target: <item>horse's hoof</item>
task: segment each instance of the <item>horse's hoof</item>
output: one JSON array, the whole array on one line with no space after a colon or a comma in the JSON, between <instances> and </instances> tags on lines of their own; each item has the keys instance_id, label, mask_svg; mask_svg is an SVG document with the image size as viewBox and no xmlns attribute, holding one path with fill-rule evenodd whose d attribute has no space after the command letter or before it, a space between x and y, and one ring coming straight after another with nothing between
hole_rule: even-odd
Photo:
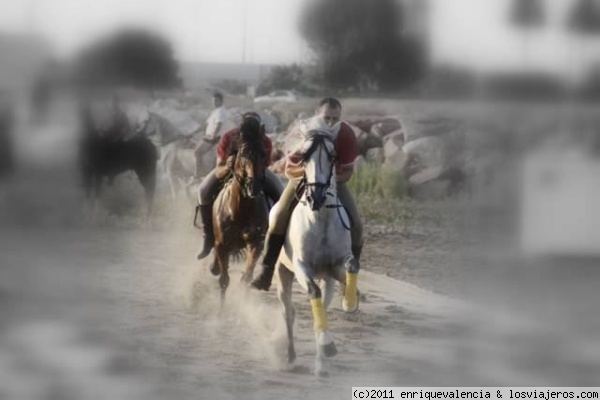
<instances>
[{"instance_id":1,"label":"horse's hoof","mask_svg":"<svg viewBox=\"0 0 600 400\"><path fill-rule=\"evenodd\" d=\"M216 261L212 261L214 262L211 264L209 271L210 269L211 274L215 276L219 276L220 274L220 268Z\"/></svg>"},{"instance_id":2,"label":"horse's hoof","mask_svg":"<svg viewBox=\"0 0 600 400\"><path fill-rule=\"evenodd\" d=\"M360 293L359 295L358 291L353 305L348 303L344 297L342 300L342 308L345 313L349 314L353 314L359 311L359 305Z\"/></svg>"},{"instance_id":3,"label":"horse's hoof","mask_svg":"<svg viewBox=\"0 0 600 400\"><path fill-rule=\"evenodd\" d=\"M320 353L327 357L332 357L336 355L337 353L337 349L334 342L332 342L325 345L320 345Z\"/></svg>"},{"instance_id":4,"label":"horse's hoof","mask_svg":"<svg viewBox=\"0 0 600 400\"><path fill-rule=\"evenodd\" d=\"M318 378L327 378L329 377L329 373L327 367L327 363L323 360L319 358L318 357L315 361L315 376Z\"/></svg>"},{"instance_id":5,"label":"horse's hoof","mask_svg":"<svg viewBox=\"0 0 600 400\"><path fill-rule=\"evenodd\" d=\"M206 250L201 250L196 253L196 258L197 260L201 260L205 258L210 254L211 250L205 251Z\"/></svg>"},{"instance_id":6,"label":"horse's hoof","mask_svg":"<svg viewBox=\"0 0 600 400\"><path fill-rule=\"evenodd\" d=\"M253 289L259 291L269 291L270 285L271 284L266 284L263 282L255 279L255 280L251 282L249 286Z\"/></svg>"},{"instance_id":7,"label":"horse's hoof","mask_svg":"<svg viewBox=\"0 0 600 400\"><path fill-rule=\"evenodd\" d=\"M290 365L294 364L296 360L296 353L293 351L289 352L288 353L286 359L287 364Z\"/></svg>"},{"instance_id":8,"label":"horse's hoof","mask_svg":"<svg viewBox=\"0 0 600 400\"><path fill-rule=\"evenodd\" d=\"M252 277L252 276L244 272L240 278L240 282L244 284L249 285L251 281Z\"/></svg>"},{"instance_id":9,"label":"horse's hoof","mask_svg":"<svg viewBox=\"0 0 600 400\"><path fill-rule=\"evenodd\" d=\"M230 276L227 274L221 274L220 278L219 279L219 285L221 289L222 295L224 297L226 289L228 288L230 281Z\"/></svg>"},{"instance_id":10,"label":"horse's hoof","mask_svg":"<svg viewBox=\"0 0 600 400\"><path fill-rule=\"evenodd\" d=\"M318 378L329 378L330 376L329 372L327 371L315 371L315 376Z\"/></svg>"}]
</instances>

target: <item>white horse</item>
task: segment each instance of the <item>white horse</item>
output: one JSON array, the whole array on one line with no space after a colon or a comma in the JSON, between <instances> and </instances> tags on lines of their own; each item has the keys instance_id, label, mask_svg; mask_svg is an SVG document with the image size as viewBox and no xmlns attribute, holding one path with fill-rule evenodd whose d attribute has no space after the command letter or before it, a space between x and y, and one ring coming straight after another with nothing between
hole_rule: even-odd
<instances>
[{"instance_id":1,"label":"white horse","mask_svg":"<svg viewBox=\"0 0 600 400\"><path fill-rule=\"evenodd\" d=\"M311 130L303 134L305 138L302 151L305 170L304 183L304 192L292 214L286 237L286 241L278 261L278 297L283 306L288 338L287 361L292 364L296 357L293 338L293 326L295 314L291 299L294 276L309 297L312 309L316 342L315 375L321 377L329 375L325 357L335 356L337 351L328 327L326 312L335 292L335 280L344 286L342 306L345 312L356 312L358 308L358 297L356 283L360 264L352 255L348 216L337 197L335 169L335 154L332 133L322 130ZM316 283L316 279L322 279L321 287Z\"/></svg>"},{"instance_id":2,"label":"white horse","mask_svg":"<svg viewBox=\"0 0 600 400\"><path fill-rule=\"evenodd\" d=\"M178 193L183 192L188 193L186 189L189 181L195 175L196 169L196 159L194 153L195 144L190 140L188 136L181 134L176 127L165 118L153 112L148 112L148 116L142 123L139 129L151 137L154 136L158 140L154 142L160 150L160 156L159 165L169 186L173 199L178 198ZM202 176L208 174L214 167L216 163L216 153L211 151L215 145L204 141L202 145L206 147L202 152L201 164Z\"/></svg>"}]
</instances>

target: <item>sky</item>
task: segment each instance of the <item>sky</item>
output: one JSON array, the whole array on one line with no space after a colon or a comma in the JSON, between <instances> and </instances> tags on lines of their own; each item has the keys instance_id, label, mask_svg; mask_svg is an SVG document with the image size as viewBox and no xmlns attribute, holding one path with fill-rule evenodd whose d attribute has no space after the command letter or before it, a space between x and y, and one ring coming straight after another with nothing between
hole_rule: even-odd
<instances>
[{"instance_id":1,"label":"sky","mask_svg":"<svg viewBox=\"0 0 600 400\"><path fill-rule=\"evenodd\" d=\"M479 71L497 70L512 70L530 68L568 76L582 72L584 68L580 63L599 62L598 40L588 41L582 45L576 37L565 29L566 20L570 7L574 4L574 0L545 0L547 21L544 28L525 37L522 32L516 30L507 22L513 0L433 0L435 5L431 11L431 28L433 52L436 60L458 64L465 63L472 68ZM524 45L529 52L524 56Z\"/></svg>"},{"instance_id":2,"label":"sky","mask_svg":"<svg viewBox=\"0 0 600 400\"><path fill-rule=\"evenodd\" d=\"M61 56L70 56L91 41L125 25L156 29L172 41L177 58L184 61L271 63L277 64L310 61L310 52L297 31L297 19L301 9L309 0L17 0L0 0L0 31L24 33L33 32L44 36ZM594 43L584 46L589 55L581 56L573 38L565 33L564 24L565 13L574 0L545 0L548 7L548 25L541 31L529 36L528 57L523 57L523 36L507 25L507 14L512 0L430 0L430 41L433 61L462 65L477 70L513 70L526 66L558 73L571 73L580 67L572 59L587 63L597 59L598 48Z\"/></svg>"}]
</instances>

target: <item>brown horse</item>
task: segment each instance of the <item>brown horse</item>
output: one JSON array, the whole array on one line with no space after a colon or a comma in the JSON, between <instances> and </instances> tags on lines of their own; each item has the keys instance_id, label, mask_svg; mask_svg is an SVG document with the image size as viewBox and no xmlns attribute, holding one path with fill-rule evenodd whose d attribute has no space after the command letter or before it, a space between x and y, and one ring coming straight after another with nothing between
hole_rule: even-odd
<instances>
[{"instance_id":1,"label":"brown horse","mask_svg":"<svg viewBox=\"0 0 600 400\"><path fill-rule=\"evenodd\" d=\"M260 134L246 134L242 131L234 148L235 160L231 175L216 199L213 206L213 221L215 240L215 258L210 271L215 275L220 275L219 281L222 301L230 280L228 271L230 255L245 255L246 265L241 281L250 283L255 266L263 247L268 224L268 206L263 190L267 161L262 138Z\"/></svg>"}]
</instances>

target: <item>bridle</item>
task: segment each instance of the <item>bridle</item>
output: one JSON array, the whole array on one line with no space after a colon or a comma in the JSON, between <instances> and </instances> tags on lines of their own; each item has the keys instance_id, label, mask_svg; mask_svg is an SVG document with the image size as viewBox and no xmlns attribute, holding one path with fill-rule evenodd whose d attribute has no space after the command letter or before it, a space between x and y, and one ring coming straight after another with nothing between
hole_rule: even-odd
<instances>
[{"instance_id":1,"label":"bridle","mask_svg":"<svg viewBox=\"0 0 600 400\"><path fill-rule=\"evenodd\" d=\"M325 151L329 160L330 164L328 179L325 183L321 182L308 182L306 175L304 175L295 194L297 201L305 205L307 202L300 199L299 192L309 187L329 189L331 186L331 181L333 176L333 172L337 159L335 153L329 150L325 143L327 141L333 143L332 138L326 134L318 133L312 136L311 135L312 142L310 146L303 155L301 163L305 165L313 153L318 150L321 151ZM343 208L338 197L335 204L326 204L324 208L333 208L337 209L339 217L345 229L350 231L351 227L347 225L341 213L341 208ZM330 191L326 192L328 196L335 196ZM321 163L321 157L319 157L319 164ZM321 170L322 165L318 166Z\"/></svg>"},{"instance_id":2,"label":"bridle","mask_svg":"<svg viewBox=\"0 0 600 400\"><path fill-rule=\"evenodd\" d=\"M237 181L241 189L242 196L247 197L247 193L248 189L252 187L255 181L260 181L258 182L264 183L266 176L264 172L257 176L252 177L241 175L237 172L237 167L232 168L231 174L232 178ZM253 164L261 160L254 160L247 156L242 152L234 152L236 159L235 163L240 162L242 158L248 160L244 162L250 162Z\"/></svg>"},{"instance_id":3,"label":"bridle","mask_svg":"<svg viewBox=\"0 0 600 400\"><path fill-rule=\"evenodd\" d=\"M333 141L329 135L317 133L311 137L312 141L311 145L304 154L302 159L302 163L305 164L316 150L325 151L330 162L330 166L328 178L326 182L308 182L305 174L302 179L303 185L306 187L329 188L330 187L336 160L336 156L334 152L330 151L325 144L326 141L333 143ZM319 157L319 169L322 170L321 157Z\"/></svg>"}]
</instances>

